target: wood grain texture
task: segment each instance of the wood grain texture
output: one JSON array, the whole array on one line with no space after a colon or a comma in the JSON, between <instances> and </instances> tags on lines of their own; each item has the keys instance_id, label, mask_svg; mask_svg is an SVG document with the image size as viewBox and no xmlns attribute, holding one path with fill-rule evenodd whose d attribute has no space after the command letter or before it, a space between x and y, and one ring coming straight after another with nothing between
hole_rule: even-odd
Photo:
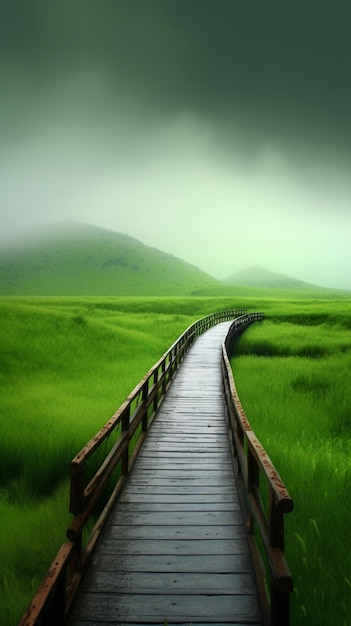
<instances>
[{"instance_id":1,"label":"wood grain texture","mask_svg":"<svg viewBox=\"0 0 351 626\"><path fill-rule=\"evenodd\" d=\"M198 338L186 356L161 406L121 496L110 516L71 616L70 626L102 626L130 624L174 624L261 625L261 616L254 574L239 503L229 447L220 365L221 344L230 323L224 322Z\"/></svg>"}]
</instances>

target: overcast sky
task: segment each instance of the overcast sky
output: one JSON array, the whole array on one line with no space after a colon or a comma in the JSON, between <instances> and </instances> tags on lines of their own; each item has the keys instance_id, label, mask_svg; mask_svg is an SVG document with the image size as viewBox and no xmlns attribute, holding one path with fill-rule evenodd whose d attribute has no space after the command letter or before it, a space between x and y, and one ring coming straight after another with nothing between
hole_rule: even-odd
<instances>
[{"instance_id":1,"label":"overcast sky","mask_svg":"<svg viewBox=\"0 0 351 626\"><path fill-rule=\"evenodd\" d=\"M333 2L242 0L27 0L13 0L1 6L0 59L1 96L0 101L0 241L4 241L48 223L74 219L129 234L146 243L185 259L219 278L254 264L321 285L351 288L351 2Z\"/></svg>"}]
</instances>

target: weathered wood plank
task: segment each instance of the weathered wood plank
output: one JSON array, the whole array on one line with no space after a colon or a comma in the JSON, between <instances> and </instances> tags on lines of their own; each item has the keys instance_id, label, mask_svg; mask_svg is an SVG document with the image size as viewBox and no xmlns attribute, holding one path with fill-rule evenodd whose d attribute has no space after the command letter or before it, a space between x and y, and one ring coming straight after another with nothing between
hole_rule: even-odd
<instances>
[{"instance_id":1,"label":"weathered wood plank","mask_svg":"<svg viewBox=\"0 0 351 626\"><path fill-rule=\"evenodd\" d=\"M209 488L214 487L218 484L216 476L211 476L210 473L196 477L190 477L182 476L184 477L154 476L150 473L149 475L140 477L131 484L136 485L143 485L145 488L151 485L168 487L172 486L177 487L187 486L193 488L199 488L208 486ZM222 477L221 482L224 485L230 486L233 482L229 475L225 478Z\"/></svg>"},{"instance_id":2,"label":"weathered wood plank","mask_svg":"<svg viewBox=\"0 0 351 626\"><path fill-rule=\"evenodd\" d=\"M173 484L169 486L154 486L152 482L149 487L145 488L145 485L139 483L135 480L129 480L128 485L128 490L123 491L123 494L138 493L138 492L149 493L168 494L172 493L177 494L218 494L229 493L237 495L237 491L234 487L233 481L231 481L219 484L215 482L213 483L202 485L197 485L196 490L190 485L184 484L183 481L180 485L174 486Z\"/></svg>"},{"instance_id":3,"label":"weathered wood plank","mask_svg":"<svg viewBox=\"0 0 351 626\"><path fill-rule=\"evenodd\" d=\"M90 621L82 620L74 621L74 625L79 626L116 626L117 623L120 626L126 626L132 624L135 626L144 626L145 622L142 623L138 621L129 622L115 621L102 621L88 620ZM234 623L237 626L247 626L248 624L251 626L262 626L262 622L251 621L243 623L242 621L229 622L223 622L219 623L216 619L216 621L209 622L213 626L233 626ZM160 620L157 623L152 621L147 622L147 626L162 626L166 623L164 619L161 623ZM179 623L184 623L184 619L180 622L176 622L167 620L167 626L179 626ZM196 621L196 626L207 626L208 622L203 623ZM191 626L192 622L190 622L185 625L187 626Z\"/></svg>"},{"instance_id":4,"label":"weathered wood plank","mask_svg":"<svg viewBox=\"0 0 351 626\"><path fill-rule=\"evenodd\" d=\"M164 503L152 502L147 503L145 502L125 502L121 503L118 509L120 513L126 512L139 513L137 512L158 514L165 512L203 512L201 513L209 512L236 511L240 509L239 501L235 502L224 502L220 503L216 502L196 503L189 502L175 503L168 503L166 506Z\"/></svg>"},{"instance_id":5,"label":"weathered wood plank","mask_svg":"<svg viewBox=\"0 0 351 626\"><path fill-rule=\"evenodd\" d=\"M169 449L168 451L161 454L157 454L157 460L155 457L155 451L147 451L138 465L139 470L143 465L152 463L164 465L169 464L172 466L179 464L193 464L195 463L202 466L206 464L214 464L218 467L222 467L224 465L228 465L232 466L232 461L230 456L226 450L217 449L206 453L199 453L191 452L190 448L188 454L183 451ZM194 444L192 444L193 449Z\"/></svg>"},{"instance_id":6,"label":"weathered wood plank","mask_svg":"<svg viewBox=\"0 0 351 626\"><path fill-rule=\"evenodd\" d=\"M232 474L232 465L231 461L225 461L223 460L218 464L210 459L203 459L202 461L181 459L167 461L163 459L158 462L154 459L149 458L144 460L139 464L138 469L143 472L157 469L158 472L166 473L173 472L179 473L179 475L186 471L188 475L194 472L209 472L228 471Z\"/></svg>"},{"instance_id":7,"label":"weathered wood plank","mask_svg":"<svg viewBox=\"0 0 351 626\"><path fill-rule=\"evenodd\" d=\"M187 432L185 429L176 430L171 426L164 429L160 429L154 433L152 437L148 437L145 446L147 450L152 448L156 445L161 449L162 444L170 446L174 445L178 446L182 443L185 445L195 443L199 446L199 449L203 448L205 452L209 445L214 448L226 448L227 444L225 440L228 436L228 431L222 428L202 427L197 430L189 428Z\"/></svg>"},{"instance_id":8,"label":"weathered wood plank","mask_svg":"<svg viewBox=\"0 0 351 626\"><path fill-rule=\"evenodd\" d=\"M230 540L242 539L246 537L244 528L240 525L214 526L120 526L118 523L107 527L104 535L107 542L111 538L127 539L131 541L135 539L143 539L147 541L151 539L168 539L172 540L177 539L183 539L187 540L196 539L205 539L209 540L216 539L232 539Z\"/></svg>"},{"instance_id":9,"label":"weathered wood plank","mask_svg":"<svg viewBox=\"0 0 351 626\"><path fill-rule=\"evenodd\" d=\"M168 459L164 456L159 457L157 454L157 460L154 454L144 455L139 461L135 469L138 471L142 469L144 465L149 465L152 463L157 464L157 467L161 467L165 468L169 466L171 470L174 467L188 465L206 466L210 468L219 470L224 469L232 469L232 460L228 451L223 449L223 453L209 451L204 454L194 452L189 454L183 453L183 455L180 453L173 454L173 450L169 452Z\"/></svg>"},{"instance_id":10,"label":"weathered wood plank","mask_svg":"<svg viewBox=\"0 0 351 626\"><path fill-rule=\"evenodd\" d=\"M213 468L206 471L200 468L185 469L177 468L166 470L161 469L158 473L160 478L165 479L171 479L180 478L181 480L188 481L192 479L202 479L206 480L206 476L208 475L209 479L215 481L219 481L226 479L232 480L233 475L231 468L227 469L219 469ZM154 471L146 469L142 473L142 478L143 480L154 477Z\"/></svg>"},{"instance_id":11,"label":"weathered wood plank","mask_svg":"<svg viewBox=\"0 0 351 626\"><path fill-rule=\"evenodd\" d=\"M173 443L165 442L162 446L162 455L166 456L167 454L171 455L173 452L185 455L189 455L196 454L200 456L205 456L227 453L227 447L218 443L212 443L212 439L208 437L207 446L204 440L198 442L194 439L186 442L179 442L175 439ZM160 447L159 443L150 445L147 449L147 456L158 454ZM194 452L194 446L197 446L196 452Z\"/></svg>"},{"instance_id":12,"label":"weathered wood plank","mask_svg":"<svg viewBox=\"0 0 351 626\"><path fill-rule=\"evenodd\" d=\"M111 517L120 525L140 525L144 526L149 524L177 526L186 525L202 526L229 525L242 524L242 518L239 504L235 511L206 511L208 512L198 511L192 512L186 511L182 512L164 511L155 513L149 512L131 511L118 509L113 512Z\"/></svg>"},{"instance_id":13,"label":"weathered wood plank","mask_svg":"<svg viewBox=\"0 0 351 626\"><path fill-rule=\"evenodd\" d=\"M249 553L233 555L192 555L188 556L166 555L119 555L117 559L115 552L106 552L105 544L100 548L94 562L95 571L102 570L114 572L118 578L118 572L123 571L141 571L145 572L204 573L248 573L252 572L252 563ZM162 576L160 576L160 587L162 584Z\"/></svg>"},{"instance_id":14,"label":"weathered wood plank","mask_svg":"<svg viewBox=\"0 0 351 626\"><path fill-rule=\"evenodd\" d=\"M231 504L238 501L238 496L230 491L219 494L204 493L200 494L192 492L185 494L174 494L170 493L166 494L154 493L144 492L131 492L123 494L120 501L121 502L120 507L124 503L145 503L151 506L154 504L163 504L166 510L168 504L185 504L189 505L204 504L208 505L213 503L219 505L225 503Z\"/></svg>"},{"instance_id":15,"label":"weathered wood plank","mask_svg":"<svg viewBox=\"0 0 351 626\"><path fill-rule=\"evenodd\" d=\"M145 541L144 539L121 539L112 538L105 540L103 550L109 553L113 553L119 556L122 555L182 555L187 556L244 554L248 551L246 538L233 540L213 539L209 541L208 538L201 540L197 539L193 540L173 540L169 538L165 540L157 539Z\"/></svg>"},{"instance_id":16,"label":"weathered wood plank","mask_svg":"<svg viewBox=\"0 0 351 626\"><path fill-rule=\"evenodd\" d=\"M194 539L205 539L209 540L216 539L229 539L233 540L247 537L245 531L242 525L206 526L144 526L130 526L115 524L111 525L105 530L105 536L106 540L115 537L122 539L143 539L146 541L159 538L160 540L167 539L183 539L187 540Z\"/></svg>"},{"instance_id":17,"label":"weathered wood plank","mask_svg":"<svg viewBox=\"0 0 351 626\"><path fill-rule=\"evenodd\" d=\"M88 620L93 614L96 620L110 620L113 615L114 623L125 622L141 622L146 623L154 621L161 623L171 620L177 623L182 622L194 623L199 620L204 620L208 623L222 621L228 621L232 624L239 621L249 624L258 623L260 612L257 600L251 595L239 595L235 596L223 595L166 595L162 594L150 595L124 594L119 595L109 594L98 594L82 592L82 606L80 612L81 618Z\"/></svg>"},{"instance_id":18,"label":"weathered wood plank","mask_svg":"<svg viewBox=\"0 0 351 626\"><path fill-rule=\"evenodd\" d=\"M227 432L219 433L213 433L212 429L207 429L206 434L197 434L192 432L187 434L182 433L178 435L174 434L169 430L164 434L160 433L156 433L153 438L147 439L147 445L144 446L145 452L145 456L150 456L156 449L161 453L161 457L173 451L186 456L198 455L196 456L205 456L212 453L217 454L225 454L228 450L228 436Z\"/></svg>"},{"instance_id":19,"label":"weathered wood plank","mask_svg":"<svg viewBox=\"0 0 351 626\"><path fill-rule=\"evenodd\" d=\"M256 589L254 578L251 573L232 573L226 574L202 573L162 573L162 585L160 585L160 574L148 572L127 572L119 573L117 579L111 576L111 572L99 570L96 576L90 572L85 579L83 587L85 591L109 593L115 593L117 588L118 593L145 594L167 594L194 595L219 593L223 595L255 595Z\"/></svg>"}]
</instances>

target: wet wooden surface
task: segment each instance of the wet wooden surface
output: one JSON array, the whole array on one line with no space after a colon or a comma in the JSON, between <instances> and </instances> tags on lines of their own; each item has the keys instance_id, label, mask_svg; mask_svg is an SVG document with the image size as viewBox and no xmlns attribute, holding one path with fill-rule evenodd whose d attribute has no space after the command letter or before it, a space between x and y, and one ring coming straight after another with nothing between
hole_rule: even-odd
<instances>
[{"instance_id":1,"label":"wet wooden surface","mask_svg":"<svg viewBox=\"0 0 351 626\"><path fill-rule=\"evenodd\" d=\"M70 626L106 626L114 624L214 624L261 625L261 620L258 598L251 559L243 525L230 454L224 405L220 361L221 344L230 323L225 322L213 328L197 339L181 365L144 444L125 488L110 517L73 611Z\"/></svg>"}]
</instances>

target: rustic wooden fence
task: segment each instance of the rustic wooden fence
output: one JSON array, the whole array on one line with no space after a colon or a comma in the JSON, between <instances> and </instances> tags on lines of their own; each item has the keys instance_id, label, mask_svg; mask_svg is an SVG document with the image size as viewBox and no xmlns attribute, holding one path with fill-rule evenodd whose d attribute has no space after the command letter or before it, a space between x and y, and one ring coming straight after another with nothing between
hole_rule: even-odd
<instances>
[{"instance_id":1,"label":"rustic wooden fence","mask_svg":"<svg viewBox=\"0 0 351 626\"><path fill-rule=\"evenodd\" d=\"M70 509L75 518L67 532L68 542L63 544L27 610L20 621L19 626L62 626L70 609L82 577L88 566L92 552L108 514L124 484L158 408L183 358L197 336L218 323L246 315L247 309L235 309L211 314L197 321L188 328L155 364L129 395L113 416L76 456L70 464L71 482ZM92 524L91 519L98 519Z\"/></svg>"},{"instance_id":2,"label":"rustic wooden fence","mask_svg":"<svg viewBox=\"0 0 351 626\"><path fill-rule=\"evenodd\" d=\"M289 599L294 586L284 553L284 515L292 511L293 503L282 480L264 449L254 433L243 409L236 389L230 361L235 339L240 332L254 321L263 319L263 313L251 313L240 317L233 322L222 347L222 367L232 443L232 448L236 462L236 470L241 504L246 520L250 546L254 561L262 607L266 623L272 626L289 626Z\"/></svg>"}]
</instances>

